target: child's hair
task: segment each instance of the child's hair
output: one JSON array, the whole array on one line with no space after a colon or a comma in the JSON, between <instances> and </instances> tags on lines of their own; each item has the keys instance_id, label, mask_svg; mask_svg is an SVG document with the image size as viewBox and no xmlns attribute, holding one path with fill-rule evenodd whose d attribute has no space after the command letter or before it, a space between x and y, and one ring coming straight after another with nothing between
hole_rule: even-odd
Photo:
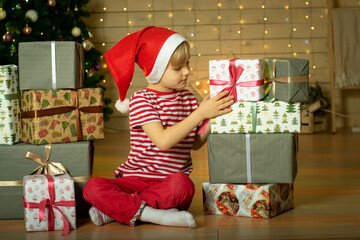
<instances>
[{"instance_id":1,"label":"child's hair","mask_svg":"<svg viewBox=\"0 0 360 240\"><path fill-rule=\"evenodd\" d=\"M190 57L190 46L188 42L186 41L184 41L177 47L170 59L169 62L172 66L179 66L187 63Z\"/></svg>"}]
</instances>

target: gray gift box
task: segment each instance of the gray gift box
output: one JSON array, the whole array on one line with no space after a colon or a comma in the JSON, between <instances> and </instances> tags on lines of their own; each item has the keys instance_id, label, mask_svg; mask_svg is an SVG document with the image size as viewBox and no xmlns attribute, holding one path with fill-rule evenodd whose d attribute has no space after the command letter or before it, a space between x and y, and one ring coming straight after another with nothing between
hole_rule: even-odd
<instances>
[{"instance_id":1,"label":"gray gift box","mask_svg":"<svg viewBox=\"0 0 360 240\"><path fill-rule=\"evenodd\" d=\"M273 97L280 101L291 102L305 102L308 100L309 86L309 60L305 59L293 58L265 58L265 70L264 77L266 81L265 92L268 96ZM274 65L275 67L275 73L274 70Z\"/></svg>"},{"instance_id":2,"label":"gray gift box","mask_svg":"<svg viewBox=\"0 0 360 240\"><path fill-rule=\"evenodd\" d=\"M297 173L297 161L296 157L297 151L297 134L288 133L274 134L210 134L208 138L208 147L209 177L210 183L225 183L240 184L251 183L255 184L272 183L293 183Z\"/></svg>"},{"instance_id":3,"label":"gray gift box","mask_svg":"<svg viewBox=\"0 0 360 240\"><path fill-rule=\"evenodd\" d=\"M73 41L45 41L41 42L19 42L19 90L35 90L58 89L77 89L83 87L84 71L84 54L82 45Z\"/></svg>"},{"instance_id":4,"label":"gray gift box","mask_svg":"<svg viewBox=\"0 0 360 240\"><path fill-rule=\"evenodd\" d=\"M37 154L45 159L45 145L36 145L25 143L20 143L10 146L4 145L0 147L0 153L1 157L0 166L0 219L24 219L24 210L22 198L23 194L23 187L22 182L23 176L28 175L41 165L25 157L25 153L29 152ZM88 211L91 205L83 199L82 191L86 182L92 175L93 157L94 146L92 141L81 141L83 142L62 143L52 144L49 161L63 164L68 170L70 175L74 178L75 184L76 217L88 217Z\"/></svg>"}]
</instances>

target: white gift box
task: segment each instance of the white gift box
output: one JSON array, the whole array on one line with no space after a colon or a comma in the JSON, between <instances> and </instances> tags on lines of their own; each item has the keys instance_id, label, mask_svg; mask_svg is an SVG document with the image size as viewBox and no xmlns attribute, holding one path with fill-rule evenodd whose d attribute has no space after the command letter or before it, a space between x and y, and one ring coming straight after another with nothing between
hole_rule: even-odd
<instances>
[{"instance_id":1,"label":"white gift box","mask_svg":"<svg viewBox=\"0 0 360 240\"><path fill-rule=\"evenodd\" d=\"M258 101L263 99L265 95L264 90L264 77L265 61L262 59L224 59L220 60L209 60L210 98L225 90L229 90L235 98L235 101Z\"/></svg>"},{"instance_id":2,"label":"white gift box","mask_svg":"<svg viewBox=\"0 0 360 240\"><path fill-rule=\"evenodd\" d=\"M69 174L65 174L51 175L46 174L42 175L28 175L23 177L24 189L24 193L23 197L25 217L25 226L28 231L39 231L66 230L65 221L68 223L70 228L76 229L76 218L74 181Z\"/></svg>"}]
</instances>

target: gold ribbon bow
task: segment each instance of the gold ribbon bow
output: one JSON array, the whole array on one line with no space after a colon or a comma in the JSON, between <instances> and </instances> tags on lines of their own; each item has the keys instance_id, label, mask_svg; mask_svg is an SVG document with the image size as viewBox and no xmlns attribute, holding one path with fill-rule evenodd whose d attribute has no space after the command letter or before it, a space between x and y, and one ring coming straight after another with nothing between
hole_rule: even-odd
<instances>
[{"instance_id":1,"label":"gold ribbon bow","mask_svg":"<svg viewBox=\"0 0 360 240\"><path fill-rule=\"evenodd\" d=\"M62 164L57 162L51 162L49 161L51 150L51 144L47 144L46 146L45 144L45 159L41 156L37 154L33 153L27 151L25 154L25 157L30 159L34 161L40 165L40 166L35 169L30 175L49 174L54 174L69 173L69 172L66 167Z\"/></svg>"}]
</instances>

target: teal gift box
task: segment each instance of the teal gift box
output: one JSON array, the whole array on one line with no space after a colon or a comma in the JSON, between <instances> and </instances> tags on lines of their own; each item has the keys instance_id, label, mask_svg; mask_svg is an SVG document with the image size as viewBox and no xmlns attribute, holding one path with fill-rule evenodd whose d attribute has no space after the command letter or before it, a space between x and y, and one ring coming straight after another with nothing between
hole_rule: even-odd
<instances>
[{"instance_id":1,"label":"teal gift box","mask_svg":"<svg viewBox=\"0 0 360 240\"><path fill-rule=\"evenodd\" d=\"M83 87L84 71L84 55L82 45L73 41L44 41L40 42L19 42L19 86L20 90L38 90L61 89L77 89Z\"/></svg>"},{"instance_id":2,"label":"teal gift box","mask_svg":"<svg viewBox=\"0 0 360 240\"><path fill-rule=\"evenodd\" d=\"M268 96L273 97L280 101L291 102L304 102L308 101L309 87L309 60L305 59L295 58L265 58L265 71L264 75L265 81L265 94Z\"/></svg>"},{"instance_id":3,"label":"teal gift box","mask_svg":"<svg viewBox=\"0 0 360 240\"><path fill-rule=\"evenodd\" d=\"M21 141L22 134L21 130L20 107L20 98L18 86L18 67L12 64L10 65L1 65L0 68L0 144L11 145Z\"/></svg>"},{"instance_id":4,"label":"teal gift box","mask_svg":"<svg viewBox=\"0 0 360 240\"><path fill-rule=\"evenodd\" d=\"M6 145L0 146L0 154L1 158L0 165L0 219L24 219L24 213L22 198L23 194L23 185L22 181L24 176L43 171L42 165L49 167L45 168L52 170L65 167L74 180L75 184L76 214L77 217L88 217L88 211L91 205L83 199L82 191L88 179L90 179L92 174L93 158L94 146L92 141L84 141L80 142L62 143L48 145L36 145L25 143L20 143L10 146Z\"/></svg>"},{"instance_id":5,"label":"teal gift box","mask_svg":"<svg viewBox=\"0 0 360 240\"><path fill-rule=\"evenodd\" d=\"M254 184L277 183L293 183L297 173L297 163L298 135L290 133L272 134L210 134L208 138L208 147L209 177L210 183L221 183L244 184L249 183Z\"/></svg>"}]
</instances>

